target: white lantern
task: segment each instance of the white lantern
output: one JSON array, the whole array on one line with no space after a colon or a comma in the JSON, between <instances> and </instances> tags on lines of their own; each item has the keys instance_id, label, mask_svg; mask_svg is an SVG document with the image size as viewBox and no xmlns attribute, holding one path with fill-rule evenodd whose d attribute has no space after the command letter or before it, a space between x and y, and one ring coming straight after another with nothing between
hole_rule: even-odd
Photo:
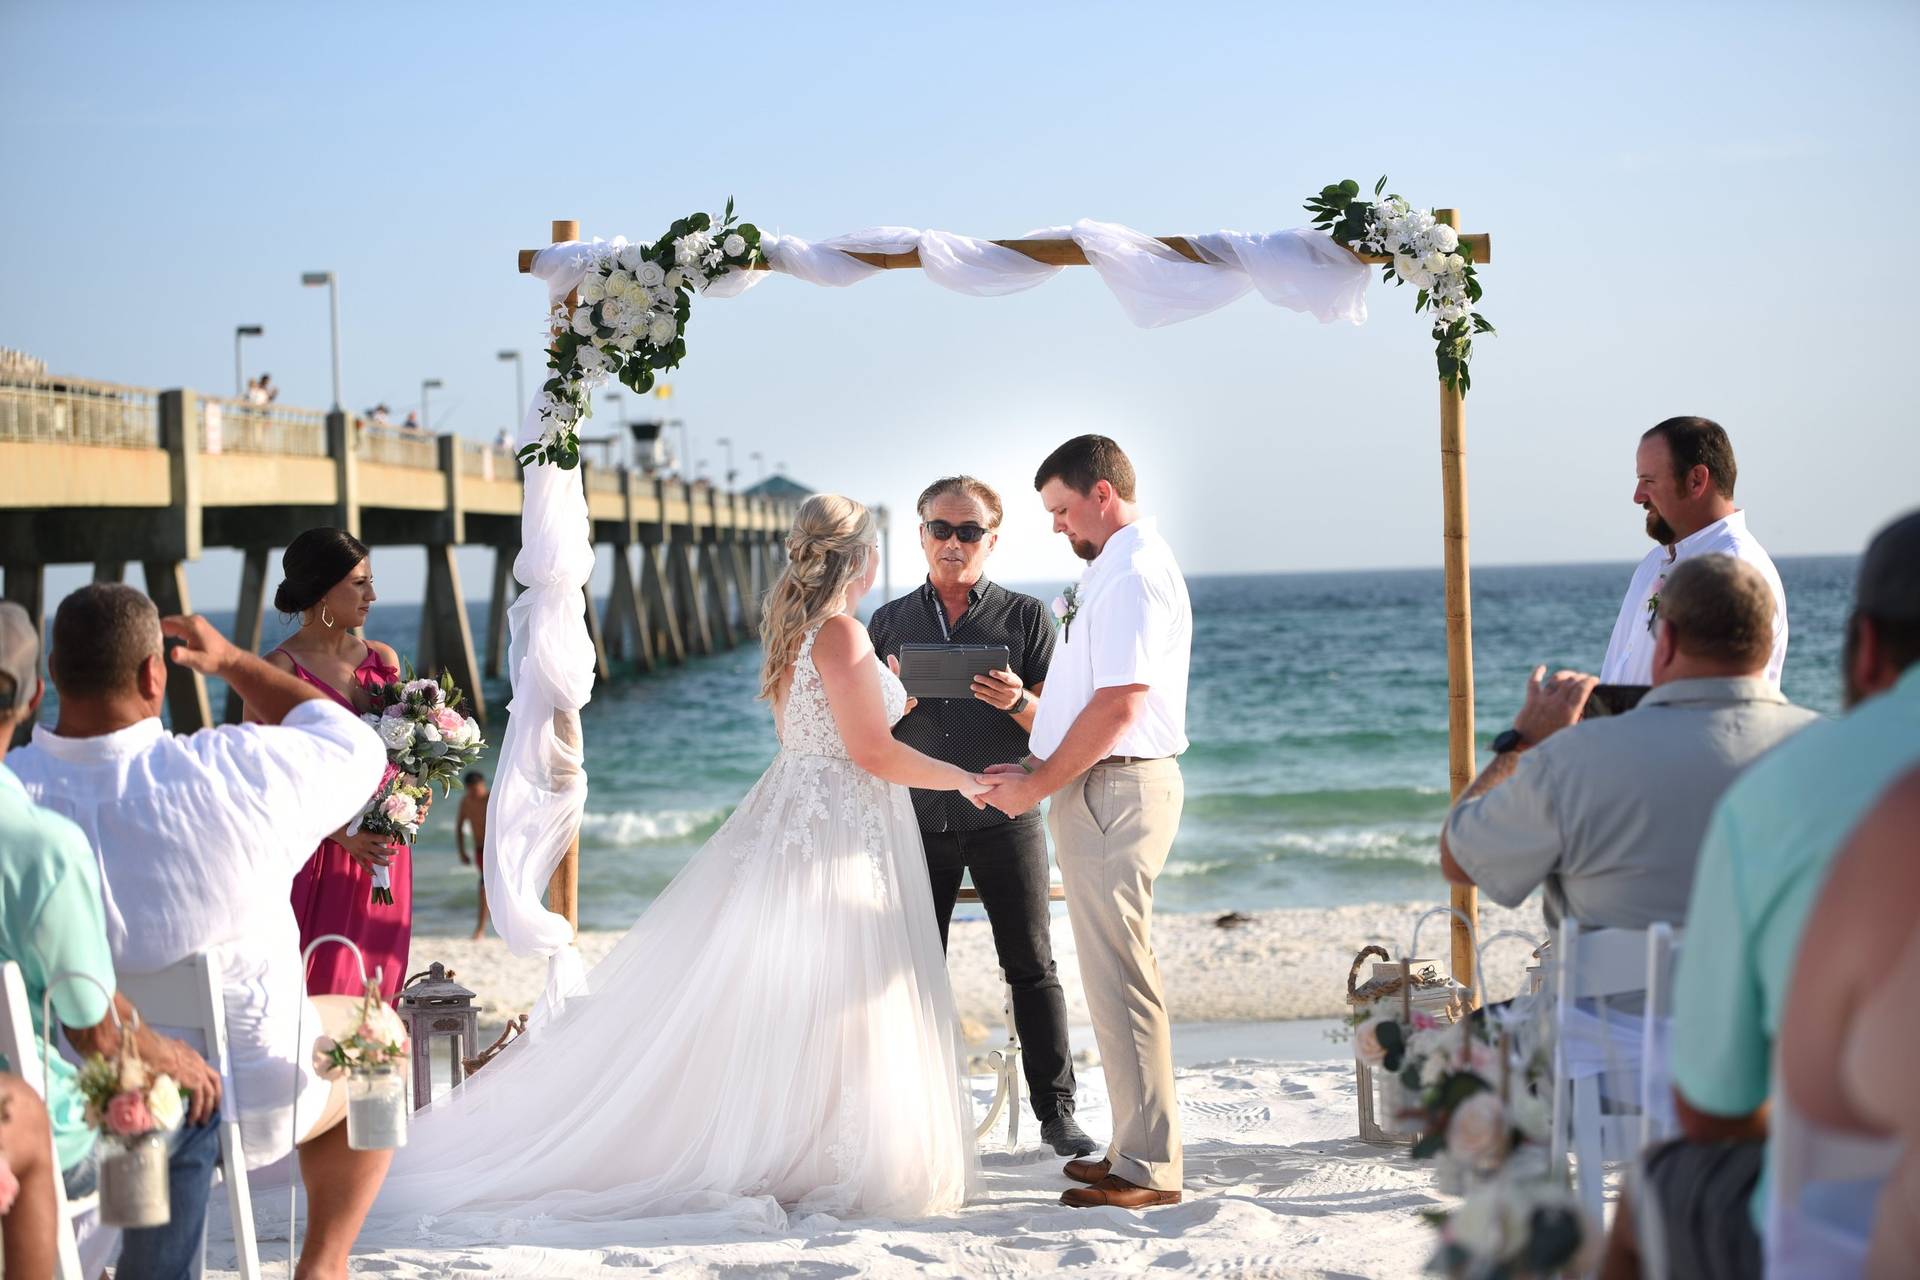
<instances>
[{"instance_id":1,"label":"white lantern","mask_svg":"<svg viewBox=\"0 0 1920 1280\"><path fill-rule=\"evenodd\" d=\"M1423 958L1394 963L1382 947L1370 945L1358 952L1349 971L1347 1000L1351 1015L1360 1022L1376 1013L1398 1017L1409 1011L1428 1015L1439 1022L1453 1022L1461 1010L1454 983L1440 972L1437 961ZM1417 1122L1407 1116L1413 1101L1395 1074L1375 1070L1360 1057L1356 1047L1355 1060L1359 1137L1368 1143L1385 1146L1410 1145L1418 1131ZM1368 982L1356 986L1360 967L1369 955L1379 956Z\"/></svg>"}]
</instances>

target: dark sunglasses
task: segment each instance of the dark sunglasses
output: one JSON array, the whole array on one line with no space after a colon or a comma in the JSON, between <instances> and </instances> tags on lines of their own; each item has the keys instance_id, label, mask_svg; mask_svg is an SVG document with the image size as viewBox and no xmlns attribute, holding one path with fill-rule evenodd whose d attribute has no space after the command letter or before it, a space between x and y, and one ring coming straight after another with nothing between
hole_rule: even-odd
<instances>
[{"instance_id":1,"label":"dark sunglasses","mask_svg":"<svg viewBox=\"0 0 1920 1280\"><path fill-rule=\"evenodd\" d=\"M990 530L972 522L955 525L942 520L930 520L922 523L921 528L930 535L934 541L943 542L956 536L961 543L970 544L979 542Z\"/></svg>"}]
</instances>

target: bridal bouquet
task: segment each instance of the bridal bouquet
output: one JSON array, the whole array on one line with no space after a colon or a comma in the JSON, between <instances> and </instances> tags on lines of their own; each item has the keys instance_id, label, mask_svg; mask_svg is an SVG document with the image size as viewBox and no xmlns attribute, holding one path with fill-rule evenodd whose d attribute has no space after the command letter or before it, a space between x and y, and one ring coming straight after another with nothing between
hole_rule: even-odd
<instances>
[{"instance_id":1,"label":"bridal bouquet","mask_svg":"<svg viewBox=\"0 0 1920 1280\"><path fill-rule=\"evenodd\" d=\"M386 777L367 808L349 828L350 833L367 830L411 845L425 817L436 784L446 796L487 746L476 721L461 710L465 695L444 672L438 680L416 677L410 665L403 680L371 688L375 708L361 717L380 735L390 760ZM375 868L371 901L377 904L392 904L390 871L383 866Z\"/></svg>"}]
</instances>

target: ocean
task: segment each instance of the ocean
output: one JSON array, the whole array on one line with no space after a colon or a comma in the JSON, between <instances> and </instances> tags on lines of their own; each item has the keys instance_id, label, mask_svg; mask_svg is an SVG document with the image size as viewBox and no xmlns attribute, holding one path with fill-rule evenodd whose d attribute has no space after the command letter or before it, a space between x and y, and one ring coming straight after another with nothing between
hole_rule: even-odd
<instances>
[{"instance_id":1,"label":"ocean","mask_svg":"<svg viewBox=\"0 0 1920 1280\"><path fill-rule=\"evenodd\" d=\"M1437 569L1191 578L1195 622L1184 816L1175 849L1155 891L1160 910L1189 911L1331 906L1436 896L1439 890L1436 837L1447 799L1446 671L1441 572ZM583 714L590 796L582 837L582 927L622 929L664 888L766 766L775 751L768 710L756 700L757 645L659 673L602 683ZM1532 664L1597 670L1632 565L1476 568L1473 603L1478 738L1482 749L1511 720ZM1839 656L1856 561L1854 556L1780 559L1792 627L1783 689L1797 703L1831 714L1841 707ZM472 927L473 874L454 858L452 803L437 807L416 849L416 932L462 932ZM377 604L369 632L407 654L418 628L416 606ZM505 685L488 690L494 707L506 705ZM484 601L475 609L475 636L484 635ZM1057 586L1031 589L1046 599Z\"/></svg>"}]
</instances>

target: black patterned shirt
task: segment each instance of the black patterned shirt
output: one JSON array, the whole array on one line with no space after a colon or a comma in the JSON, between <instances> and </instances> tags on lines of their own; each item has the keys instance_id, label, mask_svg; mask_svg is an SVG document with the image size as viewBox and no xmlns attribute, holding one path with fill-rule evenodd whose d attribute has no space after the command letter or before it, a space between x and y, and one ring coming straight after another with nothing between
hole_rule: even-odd
<instances>
[{"instance_id":1,"label":"black patterned shirt","mask_svg":"<svg viewBox=\"0 0 1920 1280\"><path fill-rule=\"evenodd\" d=\"M870 638L882 661L898 655L902 644L1004 644L1009 652L1009 665L1029 690L1045 680L1056 642L1056 628L1047 606L1034 597L1012 592L983 579L969 590L969 604L957 622L949 623L938 595L929 580L905 596L878 607L869 623ZM1028 734L1010 714L976 698L960 699L923 699L894 729L896 739L928 755L977 773L992 764L1018 761L1029 753ZM913 789L911 797L924 832L978 831L1011 821L995 808L977 809L959 792Z\"/></svg>"}]
</instances>

